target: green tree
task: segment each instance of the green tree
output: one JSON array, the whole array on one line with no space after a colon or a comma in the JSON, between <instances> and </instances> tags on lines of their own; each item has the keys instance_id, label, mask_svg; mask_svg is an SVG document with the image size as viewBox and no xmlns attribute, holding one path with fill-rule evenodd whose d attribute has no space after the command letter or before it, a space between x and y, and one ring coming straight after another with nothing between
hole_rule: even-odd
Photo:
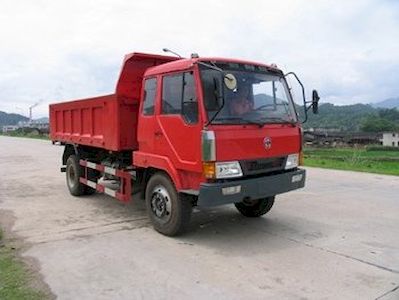
<instances>
[{"instance_id":1,"label":"green tree","mask_svg":"<svg viewBox=\"0 0 399 300\"><path fill-rule=\"evenodd\" d=\"M390 131L394 131L398 129L398 127L394 122L384 118L379 117L381 116L370 115L364 119L361 124L361 130L365 132L377 132Z\"/></svg>"},{"instance_id":2,"label":"green tree","mask_svg":"<svg viewBox=\"0 0 399 300\"><path fill-rule=\"evenodd\" d=\"M380 117L386 119L390 121L397 122L399 123L399 110L395 108L391 109L380 109L378 113Z\"/></svg>"}]
</instances>

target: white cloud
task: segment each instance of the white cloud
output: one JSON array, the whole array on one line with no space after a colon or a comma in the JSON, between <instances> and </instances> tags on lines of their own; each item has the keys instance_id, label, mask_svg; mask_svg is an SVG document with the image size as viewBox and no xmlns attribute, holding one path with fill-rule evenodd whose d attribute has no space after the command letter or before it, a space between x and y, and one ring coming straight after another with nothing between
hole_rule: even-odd
<instances>
[{"instance_id":1,"label":"white cloud","mask_svg":"<svg viewBox=\"0 0 399 300\"><path fill-rule=\"evenodd\" d=\"M324 100L340 104L375 101L399 95L399 38L399 6L393 1L307 1L303 0L267 1L169 1L104 1L52 1L2 0L0 24L0 110L19 112L40 99L44 99L44 103L66 99L85 97L112 92L124 54L135 51L160 53L163 47L168 47L186 55L194 51L204 56L234 57L258 61L275 62L287 71L295 70L302 79L309 92L313 88L318 88ZM47 114L47 106L43 103L34 111L38 116Z\"/></svg>"}]
</instances>

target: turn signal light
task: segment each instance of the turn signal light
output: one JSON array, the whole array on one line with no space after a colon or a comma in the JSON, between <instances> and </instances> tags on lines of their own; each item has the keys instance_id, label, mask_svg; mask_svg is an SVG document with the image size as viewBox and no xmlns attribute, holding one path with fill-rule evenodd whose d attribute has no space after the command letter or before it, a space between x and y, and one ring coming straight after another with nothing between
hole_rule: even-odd
<instances>
[{"instance_id":1,"label":"turn signal light","mask_svg":"<svg viewBox=\"0 0 399 300\"><path fill-rule=\"evenodd\" d=\"M205 178L211 179L217 177L215 176L216 174L215 163L213 162L203 162L203 173Z\"/></svg>"}]
</instances>

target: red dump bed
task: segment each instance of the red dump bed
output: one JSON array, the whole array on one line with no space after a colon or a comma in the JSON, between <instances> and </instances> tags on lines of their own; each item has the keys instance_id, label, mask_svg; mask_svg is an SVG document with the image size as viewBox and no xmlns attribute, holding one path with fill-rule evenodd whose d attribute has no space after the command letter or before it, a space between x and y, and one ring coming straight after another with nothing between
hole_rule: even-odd
<instances>
[{"instance_id":1,"label":"red dump bed","mask_svg":"<svg viewBox=\"0 0 399 300\"><path fill-rule=\"evenodd\" d=\"M52 140L98 147L116 151L134 149L137 147L136 131L137 125L137 120L138 102L121 98L114 94L105 96L50 105L50 135Z\"/></svg>"},{"instance_id":2,"label":"red dump bed","mask_svg":"<svg viewBox=\"0 0 399 300\"><path fill-rule=\"evenodd\" d=\"M52 104L50 106L50 138L55 141L98 147L113 151L132 150L137 149L137 130L138 112L142 81L144 72L150 67L179 59L175 57L138 53L126 55L118 81L115 94L104 96L67 102Z\"/></svg>"}]
</instances>

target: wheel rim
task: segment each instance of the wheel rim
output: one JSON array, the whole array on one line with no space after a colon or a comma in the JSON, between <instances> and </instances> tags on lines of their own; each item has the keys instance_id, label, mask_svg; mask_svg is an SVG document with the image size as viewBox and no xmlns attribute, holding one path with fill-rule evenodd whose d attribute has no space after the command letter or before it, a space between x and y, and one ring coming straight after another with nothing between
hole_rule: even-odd
<instances>
[{"instance_id":1,"label":"wheel rim","mask_svg":"<svg viewBox=\"0 0 399 300\"><path fill-rule=\"evenodd\" d=\"M171 217L171 213L172 205L170 196L167 190L164 186L158 185L153 190L151 198L151 210L153 214L161 223L165 223L169 221Z\"/></svg>"},{"instance_id":2,"label":"wheel rim","mask_svg":"<svg viewBox=\"0 0 399 300\"><path fill-rule=\"evenodd\" d=\"M244 199L242 202L244 206L248 207L252 207L256 205L258 205L258 204L260 200L258 199L252 200L248 199Z\"/></svg>"},{"instance_id":3,"label":"wheel rim","mask_svg":"<svg viewBox=\"0 0 399 300\"><path fill-rule=\"evenodd\" d=\"M69 187L72 188L75 186L76 174L76 173L72 165L68 165L70 166L67 169L67 179Z\"/></svg>"}]
</instances>

